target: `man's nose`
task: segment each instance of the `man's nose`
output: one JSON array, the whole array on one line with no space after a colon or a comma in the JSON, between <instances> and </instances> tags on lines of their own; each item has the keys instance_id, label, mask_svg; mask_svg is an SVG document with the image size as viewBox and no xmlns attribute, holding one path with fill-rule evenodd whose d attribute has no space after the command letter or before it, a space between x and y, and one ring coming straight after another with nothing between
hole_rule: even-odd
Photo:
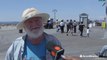
<instances>
[{"instance_id":1,"label":"man's nose","mask_svg":"<svg viewBox=\"0 0 107 60\"><path fill-rule=\"evenodd\" d=\"M33 22L32 25L38 27L42 26L42 24L37 22Z\"/></svg>"}]
</instances>

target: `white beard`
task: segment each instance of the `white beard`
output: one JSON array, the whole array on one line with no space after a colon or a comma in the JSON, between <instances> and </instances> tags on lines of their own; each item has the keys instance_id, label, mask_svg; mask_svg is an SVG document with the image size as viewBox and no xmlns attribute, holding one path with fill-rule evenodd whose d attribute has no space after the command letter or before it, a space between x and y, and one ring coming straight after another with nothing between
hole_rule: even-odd
<instances>
[{"instance_id":1,"label":"white beard","mask_svg":"<svg viewBox=\"0 0 107 60\"><path fill-rule=\"evenodd\" d=\"M43 34L43 32L44 28L42 27L33 31L28 30L30 29L25 29L26 32L28 36L34 39L38 38L39 36Z\"/></svg>"}]
</instances>

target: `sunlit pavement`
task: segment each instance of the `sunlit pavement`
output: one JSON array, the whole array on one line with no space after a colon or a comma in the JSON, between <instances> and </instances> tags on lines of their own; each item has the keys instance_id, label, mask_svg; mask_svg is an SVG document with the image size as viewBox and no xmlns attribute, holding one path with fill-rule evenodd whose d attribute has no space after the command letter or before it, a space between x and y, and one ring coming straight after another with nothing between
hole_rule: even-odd
<instances>
[{"instance_id":1,"label":"sunlit pavement","mask_svg":"<svg viewBox=\"0 0 107 60\"><path fill-rule=\"evenodd\" d=\"M66 33L64 33L56 32L56 29L52 29L48 30L50 29L45 29L45 33L46 32L53 35L57 37L62 44L62 45L65 50L65 55L82 56L81 55L86 58L82 58L85 60L103 60L94 56L96 55L94 53L99 51L102 47L102 46L107 44L107 38L105 37L106 35L107 30L103 30L99 27L95 27L91 29L90 36L88 37L87 38L85 33L84 31L84 36L82 37L79 36L79 31L77 31L77 33L72 36L69 32L68 36L67 37ZM18 33L18 30L0 30L0 59L3 60L4 60L5 54L8 48L15 39L20 36L24 34L24 33L22 34ZM93 57L88 56L90 55Z\"/></svg>"}]
</instances>

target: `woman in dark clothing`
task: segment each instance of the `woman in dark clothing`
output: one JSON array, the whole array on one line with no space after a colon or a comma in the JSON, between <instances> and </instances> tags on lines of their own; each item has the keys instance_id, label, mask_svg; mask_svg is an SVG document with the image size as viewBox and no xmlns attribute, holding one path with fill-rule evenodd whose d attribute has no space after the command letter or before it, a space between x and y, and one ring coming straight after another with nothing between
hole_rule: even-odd
<instances>
[{"instance_id":1,"label":"woman in dark clothing","mask_svg":"<svg viewBox=\"0 0 107 60\"><path fill-rule=\"evenodd\" d=\"M84 25L82 21L79 25L80 35L81 36L83 36L83 33Z\"/></svg>"}]
</instances>

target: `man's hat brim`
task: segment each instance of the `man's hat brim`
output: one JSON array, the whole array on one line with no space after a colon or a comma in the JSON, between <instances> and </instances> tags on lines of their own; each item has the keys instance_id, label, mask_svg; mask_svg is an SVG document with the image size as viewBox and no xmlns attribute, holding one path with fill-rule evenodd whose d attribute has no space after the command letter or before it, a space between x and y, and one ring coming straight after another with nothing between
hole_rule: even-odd
<instances>
[{"instance_id":1,"label":"man's hat brim","mask_svg":"<svg viewBox=\"0 0 107 60\"><path fill-rule=\"evenodd\" d=\"M37 14L28 18L23 19L20 23L17 24L17 29L23 29L24 27L24 22L30 19L30 18L37 17L42 17L43 24L44 23L46 23L49 18L49 14L45 13L41 13Z\"/></svg>"}]
</instances>

